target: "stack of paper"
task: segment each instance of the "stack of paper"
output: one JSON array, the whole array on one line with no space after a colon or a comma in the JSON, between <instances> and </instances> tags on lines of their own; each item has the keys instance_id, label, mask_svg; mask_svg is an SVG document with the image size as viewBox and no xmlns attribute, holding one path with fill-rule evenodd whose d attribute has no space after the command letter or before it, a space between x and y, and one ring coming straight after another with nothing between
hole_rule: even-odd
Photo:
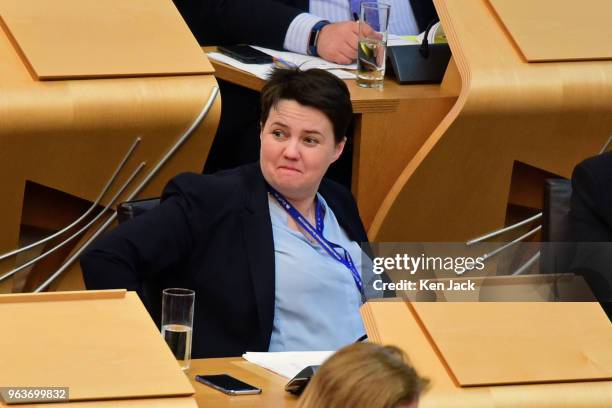
<instances>
[{"instance_id":1,"label":"stack of paper","mask_svg":"<svg viewBox=\"0 0 612 408\"><path fill-rule=\"evenodd\" d=\"M210 59L215 60L251 74L259 78L263 79L267 79L273 68L274 64L249 64L243 63L226 55L216 52L210 52L207 54Z\"/></svg>"},{"instance_id":2,"label":"stack of paper","mask_svg":"<svg viewBox=\"0 0 612 408\"><path fill-rule=\"evenodd\" d=\"M313 352L246 352L242 357L248 361L274 372L289 379L293 378L303 369L308 366L315 365L321 365L334 351L315 351Z\"/></svg>"},{"instance_id":3,"label":"stack of paper","mask_svg":"<svg viewBox=\"0 0 612 408\"><path fill-rule=\"evenodd\" d=\"M300 69L305 70L313 68L317 68L329 70L342 69L354 70L357 69L356 63L344 65L329 62L321 58L287 51L280 51L256 46L253 47L273 57L278 58L300 67Z\"/></svg>"},{"instance_id":4,"label":"stack of paper","mask_svg":"<svg viewBox=\"0 0 612 408\"><path fill-rule=\"evenodd\" d=\"M326 61L321 58L285 51L281 51L255 46L252 47L285 62L298 67L302 70L306 70L314 68L318 68L327 70L342 79L355 79L356 77L354 73L344 70L357 70L356 64L344 65L337 64ZM246 64L227 56L217 52L212 52L207 55L212 59L221 62L252 74L263 79L267 79L274 65L275 64Z\"/></svg>"}]
</instances>

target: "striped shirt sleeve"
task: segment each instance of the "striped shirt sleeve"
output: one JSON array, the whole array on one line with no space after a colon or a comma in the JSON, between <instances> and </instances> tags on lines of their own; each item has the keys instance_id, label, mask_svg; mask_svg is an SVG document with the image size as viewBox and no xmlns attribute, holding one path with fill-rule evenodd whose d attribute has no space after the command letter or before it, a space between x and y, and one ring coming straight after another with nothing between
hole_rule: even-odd
<instances>
[{"instance_id":1,"label":"striped shirt sleeve","mask_svg":"<svg viewBox=\"0 0 612 408\"><path fill-rule=\"evenodd\" d=\"M307 54L308 44L310 33L314 25L318 22L324 20L324 19L308 13L301 13L292 21L287 31L284 42L284 47L286 50L302 54Z\"/></svg>"}]
</instances>

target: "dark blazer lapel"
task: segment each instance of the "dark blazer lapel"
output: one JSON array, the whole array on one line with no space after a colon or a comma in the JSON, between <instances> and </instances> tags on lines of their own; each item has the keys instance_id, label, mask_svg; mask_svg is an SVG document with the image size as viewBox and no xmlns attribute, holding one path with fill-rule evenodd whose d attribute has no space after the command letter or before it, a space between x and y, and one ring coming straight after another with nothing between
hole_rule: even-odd
<instances>
[{"instance_id":1,"label":"dark blazer lapel","mask_svg":"<svg viewBox=\"0 0 612 408\"><path fill-rule=\"evenodd\" d=\"M325 200L333 212L340 225L345 231L349 238L359 243L364 240L363 235L359 231L359 229L354 220L353 217L348 214L336 200L334 196L328 195L326 196L324 195Z\"/></svg>"},{"instance_id":2,"label":"dark blazer lapel","mask_svg":"<svg viewBox=\"0 0 612 408\"><path fill-rule=\"evenodd\" d=\"M274 312L275 292L275 276L274 245L271 221L269 211L267 189L258 163L244 167L245 188L247 192L245 203L245 211L243 215L244 239L250 272L258 308L258 313L261 330L262 348L267 350L272 330Z\"/></svg>"},{"instance_id":3,"label":"dark blazer lapel","mask_svg":"<svg viewBox=\"0 0 612 408\"><path fill-rule=\"evenodd\" d=\"M346 198L342 196L337 187L335 187L328 179L323 179L319 188L319 192L323 197L335 215L340 225L345 231L349 238L357 242L363 242L367 241L367 236L357 212L351 205Z\"/></svg>"}]
</instances>

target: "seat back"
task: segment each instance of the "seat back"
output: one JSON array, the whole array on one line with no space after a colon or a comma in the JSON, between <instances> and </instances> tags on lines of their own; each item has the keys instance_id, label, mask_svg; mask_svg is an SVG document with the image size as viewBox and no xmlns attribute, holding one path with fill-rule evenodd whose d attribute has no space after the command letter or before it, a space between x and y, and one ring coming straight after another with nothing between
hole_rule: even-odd
<instances>
[{"instance_id":1,"label":"seat back","mask_svg":"<svg viewBox=\"0 0 612 408\"><path fill-rule=\"evenodd\" d=\"M572 190L571 181L566 179L547 179L545 183L543 205L542 230L542 243L540 265L540 273L567 273L575 253L575 244L571 244L570 227L570 206Z\"/></svg>"}]
</instances>

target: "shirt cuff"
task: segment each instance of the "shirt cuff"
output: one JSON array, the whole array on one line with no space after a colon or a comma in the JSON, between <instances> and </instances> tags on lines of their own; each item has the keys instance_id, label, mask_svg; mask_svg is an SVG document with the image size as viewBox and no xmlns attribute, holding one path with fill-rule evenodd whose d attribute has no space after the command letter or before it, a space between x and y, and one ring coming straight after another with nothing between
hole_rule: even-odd
<instances>
[{"instance_id":1,"label":"shirt cuff","mask_svg":"<svg viewBox=\"0 0 612 408\"><path fill-rule=\"evenodd\" d=\"M315 24L325 20L321 18L308 13L301 13L293 19L287 31L284 42L284 48L289 51L307 55L308 44L311 31Z\"/></svg>"}]
</instances>

